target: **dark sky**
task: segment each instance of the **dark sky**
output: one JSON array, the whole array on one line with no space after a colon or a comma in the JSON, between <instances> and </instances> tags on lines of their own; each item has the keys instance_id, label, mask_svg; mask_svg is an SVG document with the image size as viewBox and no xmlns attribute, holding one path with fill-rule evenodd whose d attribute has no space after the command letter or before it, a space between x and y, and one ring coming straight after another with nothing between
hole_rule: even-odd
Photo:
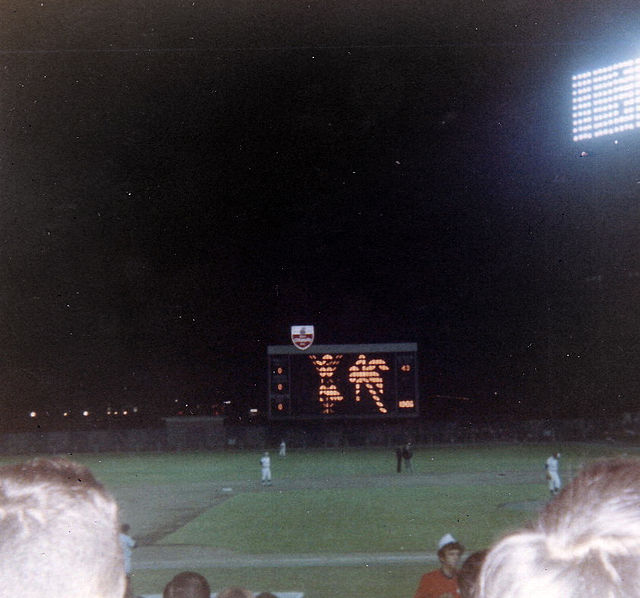
<instances>
[{"instance_id":1,"label":"dark sky","mask_svg":"<svg viewBox=\"0 0 640 598\"><path fill-rule=\"evenodd\" d=\"M560 416L634 408L640 387L639 284L640 176L637 139L630 134L617 146L590 147L587 160L570 141L570 74L638 55L638 3L515 1L438 2L158 1L23 1L4 4L0 35L0 120L1 340L2 412L5 417L32 409L136 404L164 412L175 398L204 403L226 399L261 408L266 402L266 346L288 343L291 324L315 324L317 343L419 342L422 395L453 394L495 401L498 411Z\"/></svg>"}]
</instances>

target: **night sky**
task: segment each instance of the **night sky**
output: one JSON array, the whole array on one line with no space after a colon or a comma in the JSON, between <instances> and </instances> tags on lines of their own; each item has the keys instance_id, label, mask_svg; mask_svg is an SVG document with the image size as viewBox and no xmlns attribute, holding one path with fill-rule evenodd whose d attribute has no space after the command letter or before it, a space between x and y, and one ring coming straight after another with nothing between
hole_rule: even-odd
<instances>
[{"instance_id":1,"label":"night sky","mask_svg":"<svg viewBox=\"0 0 640 598\"><path fill-rule=\"evenodd\" d=\"M208 404L229 400L242 410L266 405L266 346L288 343L291 324L315 324L317 343L418 342L421 371L420 387L427 416L430 395L467 396L492 413L553 417L604 414L635 408L640 387L640 166L639 135L627 134L618 145L589 146L587 159L570 139L570 74L638 55L638 3L517 1L434 2L176 1L23 1L5 4L0 29L0 125L1 419L8 420L32 410L93 409L136 404L149 413L169 413L175 401Z\"/></svg>"}]
</instances>

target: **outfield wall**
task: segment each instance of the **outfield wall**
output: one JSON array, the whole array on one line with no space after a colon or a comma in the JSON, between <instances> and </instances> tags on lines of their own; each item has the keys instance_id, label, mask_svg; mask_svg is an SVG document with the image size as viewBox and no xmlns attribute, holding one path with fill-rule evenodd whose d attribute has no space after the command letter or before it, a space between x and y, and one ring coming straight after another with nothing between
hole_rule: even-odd
<instances>
[{"instance_id":1,"label":"outfield wall","mask_svg":"<svg viewBox=\"0 0 640 598\"><path fill-rule=\"evenodd\" d=\"M283 439L290 448L373 447L391 447L410 441L418 445L489 442L640 441L640 418L626 417L607 420L566 420L562 421L536 420L507 424L473 424L457 422L430 422L414 420L375 422L283 422L267 424L230 424L222 418L198 417L165 418L162 426L143 428L52 431L46 432L39 430L0 434L0 454L64 454L88 452L131 452L142 451L171 452L201 450L232 450L276 448Z\"/></svg>"}]
</instances>

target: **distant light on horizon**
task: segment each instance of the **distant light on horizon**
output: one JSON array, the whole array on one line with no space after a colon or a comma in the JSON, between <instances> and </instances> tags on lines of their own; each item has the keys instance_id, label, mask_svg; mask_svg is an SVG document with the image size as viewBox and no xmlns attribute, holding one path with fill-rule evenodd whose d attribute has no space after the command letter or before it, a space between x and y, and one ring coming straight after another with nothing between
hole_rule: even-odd
<instances>
[{"instance_id":1,"label":"distant light on horizon","mask_svg":"<svg viewBox=\"0 0 640 598\"><path fill-rule=\"evenodd\" d=\"M577 142L619 133L640 128L640 57L578 74L572 76L572 125L573 141Z\"/></svg>"}]
</instances>

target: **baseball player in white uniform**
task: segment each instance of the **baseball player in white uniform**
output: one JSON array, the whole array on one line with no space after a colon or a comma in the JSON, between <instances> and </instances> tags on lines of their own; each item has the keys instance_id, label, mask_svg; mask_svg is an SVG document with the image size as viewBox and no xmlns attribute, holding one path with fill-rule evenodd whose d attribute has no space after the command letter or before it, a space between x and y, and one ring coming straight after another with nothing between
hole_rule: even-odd
<instances>
[{"instance_id":1,"label":"baseball player in white uniform","mask_svg":"<svg viewBox=\"0 0 640 598\"><path fill-rule=\"evenodd\" d=\"M546 476L548 483L549 490L552 496L558 493L561 487L561 481L558 473L560 453L556 452L549 457L545 462Z\"/></svg>"},{"instance_id":2,"label":"baseball player in white uniform","mask_svg":"<svg viewBox=\"0 0 640 598\"><path fill-rule=\"evenodd\" d=\"M262 485L271 485L271 463L269 453L266 451L260 460L261 470L261 479Z\"/></svg>"}]
</instances>

